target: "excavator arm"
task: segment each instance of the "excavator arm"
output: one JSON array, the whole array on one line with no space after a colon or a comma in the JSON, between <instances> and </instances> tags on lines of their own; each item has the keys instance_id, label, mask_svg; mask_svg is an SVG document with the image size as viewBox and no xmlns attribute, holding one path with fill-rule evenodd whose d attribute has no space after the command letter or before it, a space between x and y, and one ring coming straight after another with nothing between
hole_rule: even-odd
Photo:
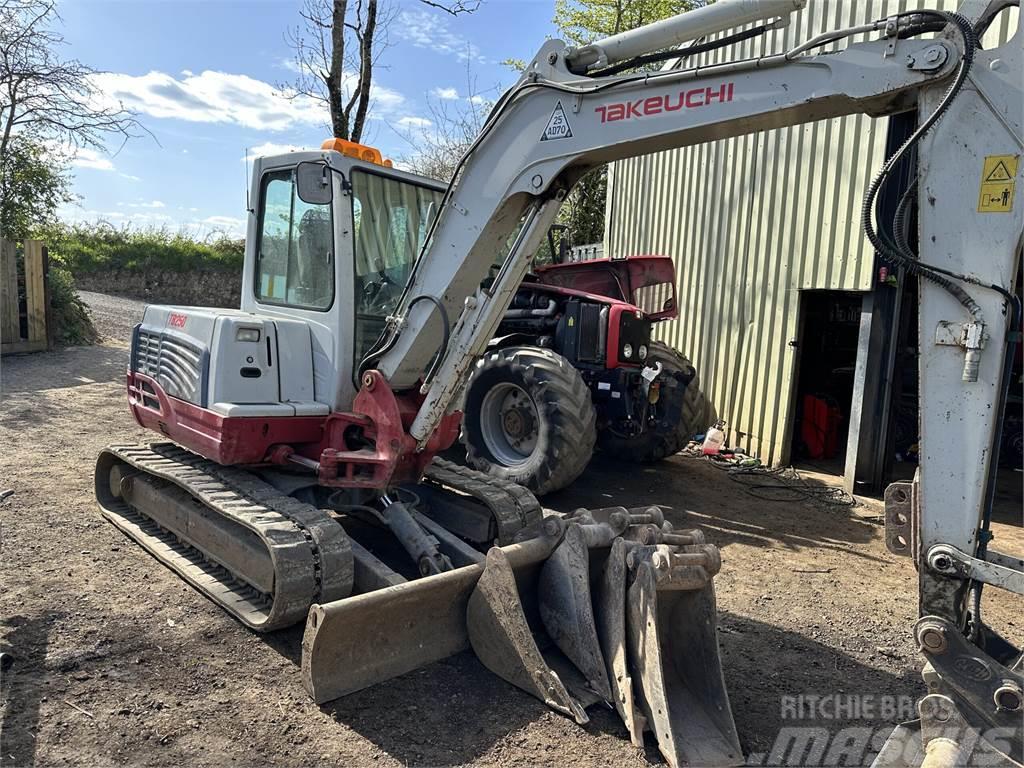
<instances>
[{"instance_id":1,"label":"excavator arm","mask_svg":"<svg viewBox=\"0 0 1024 768\"><path fill-rule=\"evenodd\" d=\"M409 282L404 299L384 341L364 362L364 368L376 367L395 391L420 386L426 397L409 432L421 444L433 434L476 358L483 352L555 216L563 197L581 175L599 164L647 153L853 113L881 116L914 108L921 89L947 80L963 61L961 40L897 39L921 18L908 14L824 35L786 53L705 67L672 69L656 73L581 76L573 72L585 51L575 52L556 39L544 45L517 84L500 99L460 168ZM628 51L662 45L667 35L662 25L636 30ZM838 52L812 53L821 47L873 31L883 33L881 39L850 45ZM692 24L697 34L708 34L709 26L684 14L676 18L674 38L686 38ZM795 10L795 2L760 3L762 15ZM438 306L417 299L422 296L436 297L453 327L446 338ZM715 4L718 23L733 26L721 9L750 4L726 2ZM498 254L508 253L494 280L484 283ZM598 42L588 49L612 47Z\"/></svg>"}]
</instances>

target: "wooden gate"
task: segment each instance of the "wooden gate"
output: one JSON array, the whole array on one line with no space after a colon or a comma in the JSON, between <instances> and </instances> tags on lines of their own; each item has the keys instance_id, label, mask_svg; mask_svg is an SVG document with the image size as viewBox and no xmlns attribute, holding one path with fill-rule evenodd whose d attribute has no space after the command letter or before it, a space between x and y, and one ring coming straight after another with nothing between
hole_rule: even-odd
<instances>
[{"instance_id":1,"label":"wooden gate","mask_svg":"<svg viewBox=\"0 0 1024 768\"><path fill-rule=\"evenodd\" d=\"M40 240L26 240L19 249L18 243L0 238L0 350L3 354L46 350L52 346L52 326L49 309L48 260L47 251Z\"/></svg>"}]
</instances>

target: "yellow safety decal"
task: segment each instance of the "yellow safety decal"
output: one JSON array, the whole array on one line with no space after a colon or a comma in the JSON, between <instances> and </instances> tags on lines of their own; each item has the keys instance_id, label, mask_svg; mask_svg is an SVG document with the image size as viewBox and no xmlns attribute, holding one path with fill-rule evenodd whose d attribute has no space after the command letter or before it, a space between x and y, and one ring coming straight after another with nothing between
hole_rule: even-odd
<instances>
[{"instance_id":1,"label":"yellow safety decal","mask_svg":"<svg viewBox=\"0 0 1024 768\"><path fill-rule=\"evenodd\" d=\"M978 208L978 213L1007 213L1012 211L1014 202L1016 181L1019 160L1019 156L1013 155L1006 156L990 156L986 157L983 170Z\"/></svg>"}]
</instances>

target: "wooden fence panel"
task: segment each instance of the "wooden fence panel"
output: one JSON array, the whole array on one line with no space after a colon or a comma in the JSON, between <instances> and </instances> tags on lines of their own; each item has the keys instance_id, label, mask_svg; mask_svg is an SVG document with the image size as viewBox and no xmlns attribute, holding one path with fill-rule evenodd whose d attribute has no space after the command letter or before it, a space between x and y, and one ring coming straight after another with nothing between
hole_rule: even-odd
<instances>
[{"instance_id":1,"label":"wooden fence panel","mask_svg":"<svg viewBox=\"0 0 1024 768\"><path fill-rule=\"evenodd\" d=\"M28 324L28 341L35 343L41 342L46 343L47 336L46 329L46 289L45 285L43 243L38 240L25 240L24 247L26 309Z\"/></svg>"},{"instance_id":2,"label":"wooden fence panel","mask_svg":"<svg viewBox=\"0 0 1024 768\"><path fill-rule=\"evenodd\" d=\"M49 324L48 278L45 248L40 240L26 240L24 244L22 276L18 274L16 243L0 239L0 343L0 352L5 353L29 352L47 350L51 344L48 330ZM26 335L22 336L22 314L25 318ZM19 282L23 285L23 302L19 294Z\"/></svg>"},{"instance_id":3,"label":"wooden fence panel","mask_svg":"<svg viewBox=\"0 0 1024 768\"><path fill-rule=\"evenodd\" d=\"M18 288L15 242L7 240L0 239L0 338L4 343L20 341L20 334Z\"/></svg>"}]
</instances>

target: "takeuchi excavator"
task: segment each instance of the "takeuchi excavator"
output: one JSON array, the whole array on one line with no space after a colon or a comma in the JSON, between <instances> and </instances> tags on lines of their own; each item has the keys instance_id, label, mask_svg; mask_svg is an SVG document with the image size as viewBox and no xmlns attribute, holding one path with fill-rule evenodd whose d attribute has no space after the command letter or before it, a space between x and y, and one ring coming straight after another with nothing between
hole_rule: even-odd
<instances>
[{"instance_id":1,"label":"takeuchi excavator","mask_svg":"<svg viewBox=\"0 0 1024 768\"><path fill-rule=\"evenodd\" d=\"M834 31L774 55L694 67L688 57L764 33L802 10L807 0L720 0L699 9L578 48L547 40L515 85L499 99L445 192L389 165L374 149L334 139L318 151L263 158L255 163L240 310L150 305L132 340L126 390L136 421L164 437L151 445L112 445L100 454L95 489L104 516L205 595L257 632L304 622L303 683L317 702L328 701L469 648L494 672L582 724L591 704L613 705L637 745L650 730L669 765L738 765L744 761L719 663L713 581L722 559L700 530L673 529L659 507L580 510L567 516L544 512L529 491L436 457L455 441L461 417L455 406L475 360L484 352L571 187L587 170L616 159L848 114L882 117L916 112L916 129L886 162L868 188L863 207L864 232L885 261L919 277L921 462L915 482L891 486L886 495L886 536L891 551L912 557L918 570L920 618L913 629L926 663L919 721L897 730L878 756L878 765L1008 764L1021 761L1024 688L1021 653L983 621L981 591L987 586L1024 594L1024 561L990 547L993 482L1020 304L1011 291L1024 239L1022 35L986 51L978 38L1014 0L964 0L957 13L918 9ZM359 297L393 291L392 312L367 313ZM893 221L881 215L882 193L900 200Z\"/></svg>"}]
</instances>

